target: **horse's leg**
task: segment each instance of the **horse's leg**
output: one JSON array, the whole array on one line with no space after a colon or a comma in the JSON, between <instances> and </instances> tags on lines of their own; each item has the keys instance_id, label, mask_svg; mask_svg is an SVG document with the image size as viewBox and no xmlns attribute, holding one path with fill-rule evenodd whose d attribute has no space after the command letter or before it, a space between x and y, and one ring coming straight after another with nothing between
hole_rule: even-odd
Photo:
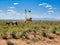
<instances>
[{"instance_id":1,"label":"horse's leg","mask_svg":"<svg viewBox=\"0 0 60 45\"><path fill-rule=\"evenodd\" d=\"M7 23L5 24L9 26L9 23Z\"/></svg>"},{"instance_id":2,"label":"horse's leg","mask_svg":"<svg viewBox=\"0 0 60 45\"><path fill-rule=\"evenodd\" d=\"M14 23L11 24L14 25Z\"/></svg>"},{"instance_id":3,"label":"horse's leg","mask_svg":"<svg viewBox=\"0 0 60 45\"><path fill-rule=\"evenodd\" d=\"M15 24L18 25L17 21Z\"/></svg>"}]
</instances>

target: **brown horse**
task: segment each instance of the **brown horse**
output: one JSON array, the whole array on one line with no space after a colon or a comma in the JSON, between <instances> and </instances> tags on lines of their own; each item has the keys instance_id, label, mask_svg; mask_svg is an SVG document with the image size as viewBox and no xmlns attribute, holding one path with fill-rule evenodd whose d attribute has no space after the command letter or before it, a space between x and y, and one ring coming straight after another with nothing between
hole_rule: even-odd
<instances>
[{"instance_id":1,"label":"brown horse","mask_svg":"<svg viewBox=\"0 0 60 45\"><path fill-rule=\"evenodd\" d=\"M32 18L28 18L30 19L26 19L26 21L32 21Z\"/></svg>"}]
</instances>

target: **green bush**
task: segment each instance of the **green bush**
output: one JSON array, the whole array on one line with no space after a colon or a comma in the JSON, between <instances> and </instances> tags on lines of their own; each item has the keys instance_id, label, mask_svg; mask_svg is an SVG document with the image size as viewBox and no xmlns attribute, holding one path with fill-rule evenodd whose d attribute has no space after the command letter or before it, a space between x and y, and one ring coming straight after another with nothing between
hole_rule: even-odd
<instances>
[{"instance_id":1,"label":"green bush","mask_svg":"<svg viewBox=\"0 0 60 45\"><path fill-rule=\"evenodd\" d=\"M38 29L38 26L34 26L34 29Z\"/></svg>"},{"instance_id":2,"label":"green bush","mask_svg":"<svg viewBox=\"0 0 60 45\"><path fill-rule=\"evenodd\" d=\"M25 36L26 32L22 32L21 36Z\"/></svg>"},{"instance_id":3,"label":"green bush","mask_svg":"<svg viewBox=\"0 0 60 45\"><path fill-rule=\"evenodd\" d=\"M52 31L53 34L55 34L57 29L56 26Z\"/></svg>"},{"instance_id":4,"label":"green bush","mask_svg":"<svg viewBox=\"0 0 60 45\"><path fill-rule=\"evenodd\" d=\"M25 39L29 39L26 33L27 32L22 32L21 37L21 38L25 37Z\"/></svg>"},{"instance_id":5,"label":"green bush","mask_svg":"<svg viewBox=\"0 0 60 45\"><path fill-rule=\"evenodd\" d=\"M48 37L47 36L45 32L44 30L42 33L43 38L44 37Z\"/></svg>"},{"instance_id":6,"label":"green bush","mask_svg":"<svg viewBox=\"0 0 60 45\"><path fill-rule=\"evenodd\" d=\"M14 30L11 35L12 35L12 38L17 39L18 39L16 35L16 32Z\"/></svg>"}]
</instances>

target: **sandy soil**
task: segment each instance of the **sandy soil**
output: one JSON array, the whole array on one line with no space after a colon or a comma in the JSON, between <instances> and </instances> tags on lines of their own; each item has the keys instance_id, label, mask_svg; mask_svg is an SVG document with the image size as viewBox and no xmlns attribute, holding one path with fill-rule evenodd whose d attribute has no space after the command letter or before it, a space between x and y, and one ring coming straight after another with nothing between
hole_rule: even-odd
<instances>
[{"instance_id":1,"label":"sandy soil","mask_svg":"<svg viewBox=\"0 0 60 45\"><path fill-rule=\"evenodd\" d=\"M16 39L10 39L6 40L0 39L0 45L9 45L6 43L10 42L14 44L15 45L60 45L60 36L58 36L58 37L54 39L50 39L46 38L43 42L43 40L40 40L36 42L30 41L32 40L28 40ZM29 42L29 43L28 44L28 42Z\"/></svg>"}]
</instances>

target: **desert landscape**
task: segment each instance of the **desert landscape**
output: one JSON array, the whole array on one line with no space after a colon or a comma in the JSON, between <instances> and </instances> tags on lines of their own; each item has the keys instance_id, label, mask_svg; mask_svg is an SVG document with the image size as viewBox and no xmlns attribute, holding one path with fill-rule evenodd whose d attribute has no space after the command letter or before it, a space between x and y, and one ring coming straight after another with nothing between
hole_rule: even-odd
<instances>
[{"instance_id":1,"label":"desert landscape","mask_svg":"<svg viewBox=\"0 0 60 45\"><path fill-rule=\"evenodd\" d=\"M0 0L0 45L60 45L60 5L59 7L60 3L60 0Z\"/></svg>"},{"instance_id":2,"label":"desert landscape","mask_svg":"<svg viewBox=\"0 0 60 45\"><path fill-rule=\"evenodd\" d=\"M10 22L12 21L4 21L6 20L2 21L1 19L0 24L0 45L60 45L60 22L58 21L54 22L56 21L36 21L28 22L30 21L25 22L21 21L17 21L17 24L19 25L14 24L13 26L12 24L8 25L5 23Z\"/></svg>"}]
</instances>

